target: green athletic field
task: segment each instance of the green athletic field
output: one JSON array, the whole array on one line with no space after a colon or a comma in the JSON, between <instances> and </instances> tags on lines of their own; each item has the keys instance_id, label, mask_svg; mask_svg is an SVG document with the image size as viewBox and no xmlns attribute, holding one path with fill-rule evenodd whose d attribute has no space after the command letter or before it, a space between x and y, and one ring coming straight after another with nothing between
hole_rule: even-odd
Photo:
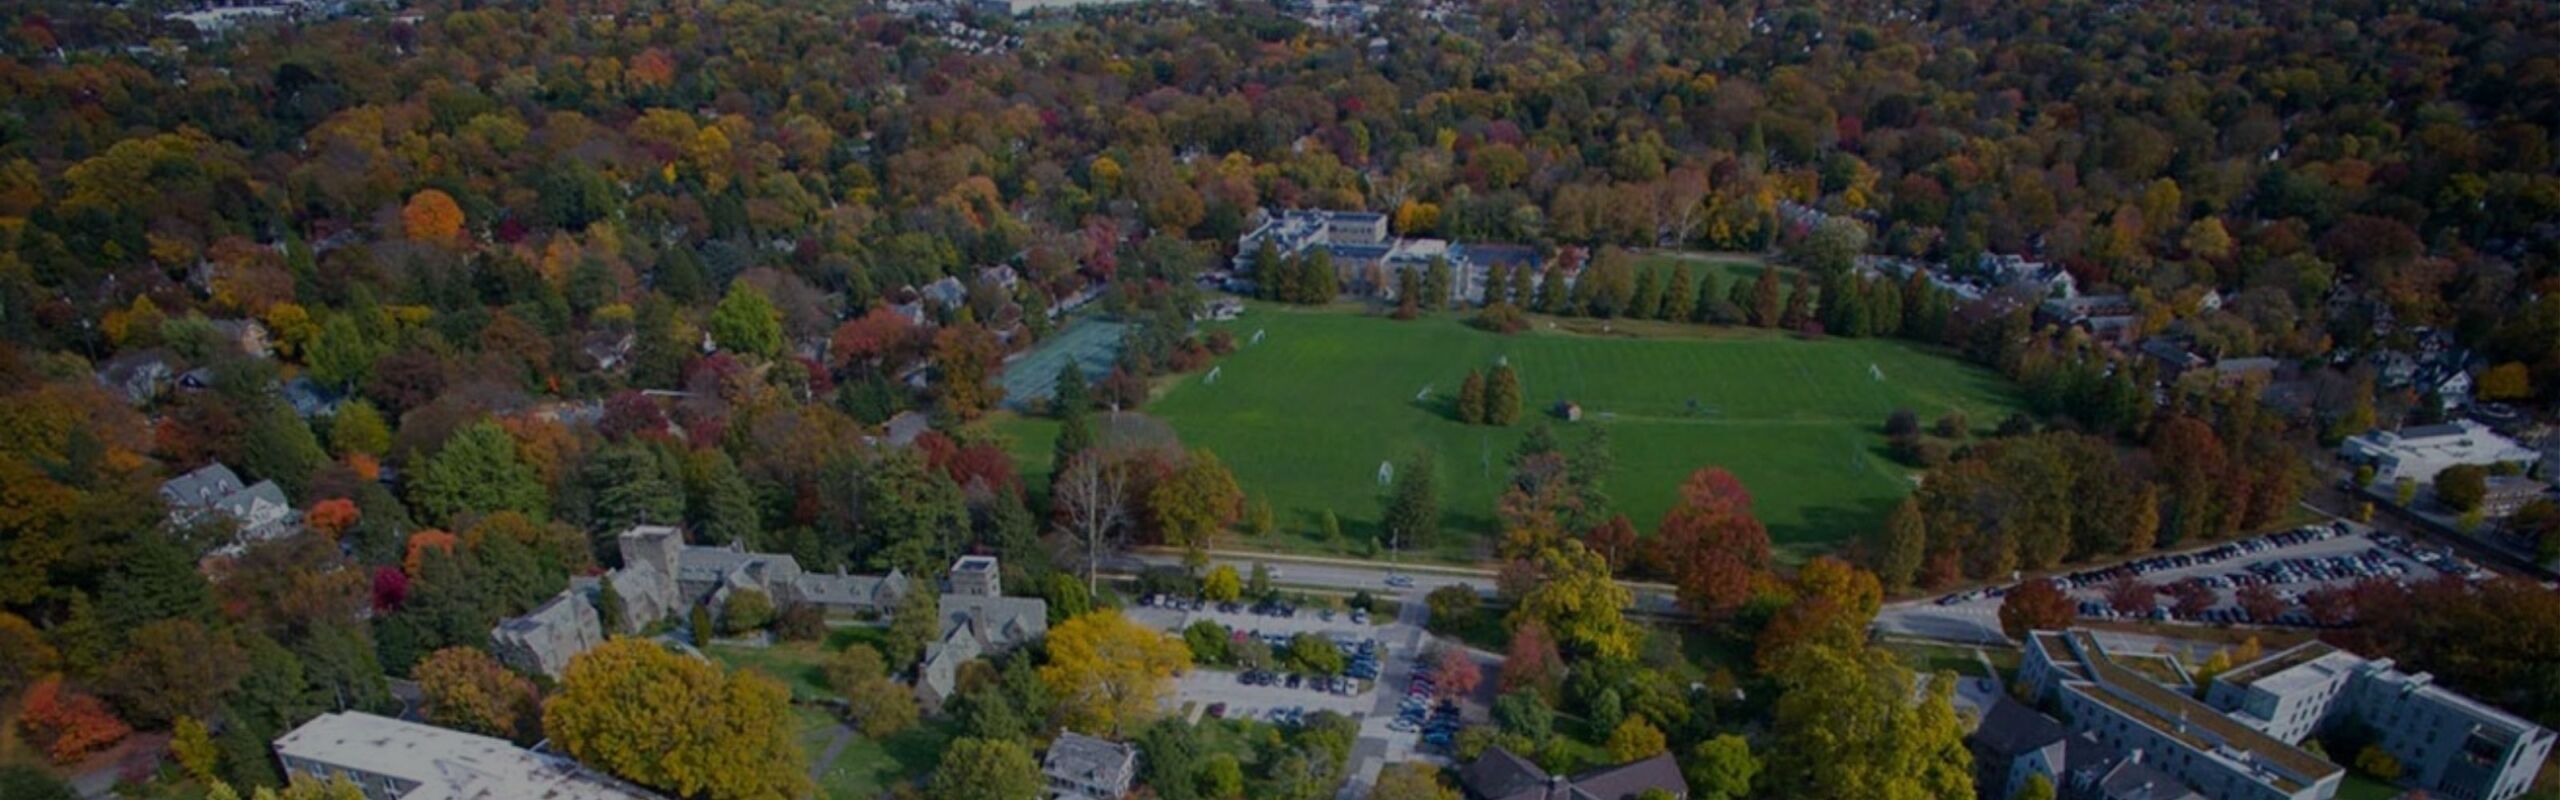
<instances>
[{"instance_id":1,"label":"green athletic field","mask_svg":"<svg viewBox=\"0 0 2560 800\"><path fill-rule=\"evenodd\" d=\"M1759 514L1790 561L1871 532L1910 486L1909 470L1886 458L1880 428L1893 408L1912 408L1925 423L1948 411L1963 410L1978 431L1994 426L2015 408L2011 390L1997 375L1911 345L1888 340L1802 339L1756 331L1641 324L1642 335L1559 332L1538 317L1535 331L1505 337L1473 329L1451 314L1407 323L1339 311L1256 304L1239 320L1214 325L1234 331L1240 350L1220 360L1214 383L1205 372L1180 377L1144 410L1172 424L1187 446L1211 448L1231 467L1248 493L1276 505L1282 535L1239 546L1298 551L1356 552L1378 519L1379 465L1426 448L1435 452L1444 511L1444 536L1426 557L1471 561L1490 547L1494 501L1506 472L1505 457L1534 423L1548 421L1568 443L1593 426L1606 429L1617 461L1606 490L1648 534L1692 469L1719 464L1738 474L1754 493ZM1505 428L1463 425L1453 418L1454 396L1468 368L1489 369L1502 357L1519 370L1527 397L1523 422ZM1035 482L1044 476L1055 425L1045 420L1009 418L1001 423ZM1328 507L1341 516L1346 542L1315 541L1318 515ZM1583 422L1566 423L1549 412L1563 399L1582 405Z\"/></svg>"}]
</instances>

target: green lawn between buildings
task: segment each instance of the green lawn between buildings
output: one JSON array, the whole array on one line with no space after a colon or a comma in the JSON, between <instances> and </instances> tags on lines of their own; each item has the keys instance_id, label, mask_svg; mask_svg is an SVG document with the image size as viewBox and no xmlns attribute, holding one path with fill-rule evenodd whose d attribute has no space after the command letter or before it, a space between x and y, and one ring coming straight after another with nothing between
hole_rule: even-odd
<instances>
[{"instance_id":1,"label":"green lawn between buildings","mask_svg":"<svg viewBox=\"0 0 2560 800\"><path fill-rule=\"evenodd\" d=\"M1470 328L1456 313L1403 322L1335 309L1305 309L1257 303L1239 320L1207 324L1235 332L1241 349L1219 361L1214 383L1205 371L1175 378L1145 411L1170 423L1188 446L1213 449L1234 471L1247 492L1275 504L1282 534L1235 546L1305 553L1357 553L1376 527L1379 465L1426 449L1436 454L1445 533L1422 557L1458 563L1481 559L1493 538L1493 502L1506 473L1504 459L1537 420L1552 421L1568 442L1590 425L1607 429L1617 464L1606 486L1616 505L1648 531L1671 503L1682 479L1698 466L1725 465L1744 480L1785 559L1796 561L1873 530L1910 487L1909 470L1886 457L1880 426L1892 409L1911 408L1926 422L1948 411L1963 410L1977 432L1994 426L2015 409L2015 390L1997 375L1922 347L1891 340L1807 339L1756 330L1642 323L1597 333L1598 323L1537 318L1533 331L1506 337ZM1504 428L1462 425L1450 411L1466 370L1488 368L1506 358L1523 376L1527 420ZM1056 424L1048 419L999 415L996 419L1034 486L1044 485ZM1320 541L1317 519L1328 508L1340 515L1345 541ZM1567 424L1547 412L1565 399L1582 405L1584 421Z\"/></svg>"},{"instance_id":2,"label":"green lawn between buildings","mask_svg":"<svg viewBox=\"0 0 2560 800\"><path fill-rule=\"evenodd\" d=\"M927 720L886 740L876 742L858 735L850 737L844 750L817 774L818 798L864 800L877 797L894 784L923 778L932 770L949 735L939 720ZM757 671L784 684L798 701L832 697L823 670L829 656L857 642L877 646L884 632L871 626L832 629L824 642L781 643L765 648L711 646L704 652L726 668ZM837 738L838 720L834 714L819 706L795 704L790 711L801 747L812 768L817 768L829 744Z\"/></svg>"}]
</instances>

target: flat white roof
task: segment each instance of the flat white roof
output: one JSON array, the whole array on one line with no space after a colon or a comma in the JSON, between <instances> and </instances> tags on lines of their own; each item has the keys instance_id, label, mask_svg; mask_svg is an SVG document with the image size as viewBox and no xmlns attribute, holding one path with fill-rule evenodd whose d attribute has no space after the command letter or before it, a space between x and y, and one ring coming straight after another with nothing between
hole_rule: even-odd
<instances>
[{"instance_id":1,"label":"flat white roof","mask_svg":"<svg viewBox=\"0 0 2560 800\"><path fill-rule=\"evenodd\" d=\"M657 795L589 769L563 756L535 752L501 739L358 712L326 713L277 739L273 747L280 756L358 772L389 776L418 785L400 800L659 800Z\"/></svg>"}]
</instances>

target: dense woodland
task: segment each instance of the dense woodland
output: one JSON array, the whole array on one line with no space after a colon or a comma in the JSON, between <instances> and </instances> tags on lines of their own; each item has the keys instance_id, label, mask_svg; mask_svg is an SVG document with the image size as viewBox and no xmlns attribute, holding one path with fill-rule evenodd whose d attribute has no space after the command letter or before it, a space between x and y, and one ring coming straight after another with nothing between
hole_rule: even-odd
<instances>
[{"instance_id":1,"label":"dense woodland","mask_svg":"<svg viewBox=\"0 0 2560 800\"><path fill-rule=\"evenodd\" d=\"M0 699L31 749L68 764L139 729L173 731L182 766L134 784L147 797L277 784L265 742L325 708L390 709L386 674L447 686L444 723L509 736L578 730L583 685L537 687L480 656L490 626L612 562L611 534L636 521L681 522L697 540L792 553L807 567L936 572L962 551L995 551L1070 624L1095 605L1091 556L1129 543L1195 544L1254 515L1213 452L1104 452L1085 410L1144 403L1149 376L1201 367L1230 345L1188 332L1200 274L1222 265L1256 211L1308 207L1387 211L1397 232L1551 251L1547 273L1501 275L1486 325L1516 331L1521 313L1650 317L1939 344L2017 379L2032 411L1979 439L1880 420L1896 452L1931 476L1873 539L1780 578L1740 483L1702 468L1664 519L1631 521L1608 510L1606 447L1539 437L1512 458L1500 536L1509 616L1435 597L1436 626L1496 628L1513 658L1496 727L1461 746L1506 745L1559 769L1673 748L1704 796L1946 797L1970 789L1943 696L1912 704L1909 671L1859 636L1883 596L2236 535L2277 521L2317 477L2308 455L2343 435L2427 412L2427 397L2378 387L2365 356L2445 330L2500 377L2481 394L2535 408L2560 391L2560 6L2537 2L1499 2L1381 7L1359 36L1326 33L1264 2L1158 5L944 26L849 2L442 2L205 37L134 6L39 0L0 11ZM1999 302L1969 303L1855 270L1860 253L1965 265L1990 252L2063 264L2087 291L2129 294L2144 332L2180 335L2214 356L2269 355L2302 367L2308 401L2263 403L2252 386L2154 385L2147 362ZM2542 590L2436 587L2371 601L2355 639L2541 720L2560 724L2560 602ZM1050 331L1052 306L1086 295L1136 325L1115 373L1050 405L1067 422L1051 486L1026 486L981 419L1001 402L997 365ZM952 712L963 738L924 796L993 796L972 777L1020 778L1027 738L1107 711L1054 708L1054 683L1097 679L1050 649L999 668ZM1234 759L1186 761L1188 728L1109 718L1110 731L1142 741L1158 797L1329 796L1349 743L1331 721L1294 733L1232 782ZM215 461L281 485L303 516L303 534L207 562L235 534L220 523L171 525L158 484ZM1705 623L1687 636L1742 644L1749 657L1716 664L1626 620L1611 574L1671 579ZM1632 248L1770 252L1806 277L1733 286L1633 266ZM895 721L877 681L913 663L913 630L882 659L845 664L834 686ZM747 774L633 776L701 798L806 792ZM135 405L96 375L143 358L192 377ZM1401 529L1430 533L1438 515L1424 464L1386 500ZM621 650L593 679L678 674L700 667ZM881 422L912 409L936 424L912 449L873 447ZM1758 690L1734 708L1658 678L1694 672ZM968 291L914 319L891 309L948 275ZM333 414L305 416L276 391L288 381L344 401ZM225 333L237 319L262 323L273 353L247 355ZM1449 791L1426 776L1384 783L1419 799ZM1329 274L1278 299L1333 300ZM1555 711L1611 725L1560 732Z\"/></svg>"}]
</instances>

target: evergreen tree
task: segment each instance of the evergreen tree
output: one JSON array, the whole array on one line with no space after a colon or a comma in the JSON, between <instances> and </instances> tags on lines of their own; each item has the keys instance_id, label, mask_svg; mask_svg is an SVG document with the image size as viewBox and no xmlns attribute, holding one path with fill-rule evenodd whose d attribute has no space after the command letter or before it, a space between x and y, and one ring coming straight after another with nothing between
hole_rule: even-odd
<instances>
[{"instance_id":1,"label":"evergreen tree","mask_svg":"<svg viewBox=\"0 0 2560 800\"><path fill-rule=\"evenodd\" d=\"M1627 308L1623 312L1623 316L1632 319L1655 319L1659 317L1663 303L1663 289L1658 269L1644 269L1638 273Z\"/></svg>"},{"instance_id":2,"label":"evergreen tree","mask_svg":"<svg viewBox=\"0 0 2560 800\"><path fill-rule=\"evenodd\" d=\"M1523 402L1522 389L1516 373L1508 363L1495 366L1485 391L1483 419L1487 424L1507 426L1521 419Z\"/></svg>"},{"instance_id":3,"label":"evergreen tree","mask_svg":"<svg viewBox=\"0 0 2560 800\"><path fill-rule=\"evenodd\" d=\"M1456 408L1458 419L1465 424L1480 424L1486 421L1486 386L1482 374L1471 369L1463 381L1458 395Z\"/></svg>"},{"instance_id":4,"label":"evergreen tree","mask_svg":"<svg viewBox=\"0 0 2560 800\"><path fill-rule=\"evenodd\" d=\"M1718 322L1716 309L1720 302L1727 302L1719 271L1710 270L1703 275L1697 286L1698 294L1690 310L1689 321L1697 323Z\"/></svg>"},{"instance_id":5,"label":"evergreen tree","mask_svg":"<svg viewBox=\"0 0 2560 800\"><path fill-rule=\"evenodd\" d=\"M1751 325L1765 328L1779 326L1781 321L1781 286L1780 279L1774 268L1764 266L1755 282L1749 286L1746 300L1742 304L1749 312ZM1741 286L1737 281L1737 292L1741 291Z\"/></svg>"},{"instance_id":6,"label":"evergreen tree","mask_svg":"<svg viewBox=\"0 0 2560 800\"><path fill-rule=\"evenodd\" d=\"M315 472L328 462L328 456L309 427L287 404L267 401L263 410L253 412L255 416L246 439L243 452L244 465L256 476L274 481L292 498L303 497Z\"/></svg>"},{"instance_id":7,"label":"evergreen tree","mask_svg":"<svg viewBox=\"0 0 2560 800\"><path fill-rule=\"evenodd\" d=\"M1287 297L1285 288L1294 265L1288 264L1271 239L1267 237L1257 244L1253 262L1254 276L1257 281L1256 289L1262 298L1268 300L1283 300Z\"/></svg>"},{"instance_id":8,"label":"evergreen tree","mask_svg":"<svg viewBox=\"0 0 2560 800\"><path fill-rule=\"evenodd\" d=\"M1532 267L1524 264L1508 271L1507 280L1506 296L1513 305L1526 308L1532 304L1534 295Z\"/></svg>"},{"instance_id":9,"label":"evergreen tree","mask_svg":"<svg viewBox=\"0 0 2560 800\"><path fill-rule=\"evenodd\" d=\"M1449 264L1443 257L1433 256L1429 260L1421 288L1420 306L1425 309L1438 310L1448 308L1452 294L1454 278Z\"/></svg>"},{"instance_id":10,"label":"evergreen tree","mask_svg":"<svg viewBox=\"0 0 2560 800\"><path fill-rule=\"evenodd\" d=\"M1440 517L1433 459L1428 451L1420 451L1397 467L1387 495L1383 499L1381 526L1382 544L1401 549L1428 547L1437 535Z\"/></svg>"},{"instance_id":11,"label":"evergreen tree","mask_svg":"<svg viewBox=\"0 0 2560 800\"><path fill-rule=\"evenodd\" d=\"M611 579L599 580L599 589L595 603L601 630L608 636L620 635L626 632L628 610L626 604Z\"/></svg>"},{"instance_id":12,"label":"evergreen tree","mask_svg":"<svg viewBox=\"0 0 2560 800\"><path fill-rule=\"evenodd\" d=\"M1814 295L1810 274L1799 272L1792 288L1788 293L1779 322L1779 327L1789 331L1805 329L1815 321L1812 315L1812 306Z\"/></svg>"},{"instance_id":13,"label":"evergreen tree","mask_svg":"<svg viewBox=\"0 0 2560 800\"><path fill-rule=\"evenodd\" d=\"M1062 420L1083 415L1092 408L1092 394L1079 363L1070 362L1061 367L1055 381L1055 387L1050 405L1052 415Z\"/></svg>"},{"instance_id":14,"label":"evergreen tree","mask_svg":"<svg viewBox=\"0 0 2560 800\"><path fill-rule=\"evenodd\" d=\"M1776 291L1777 285L1773 274L1764 269L1761 279L1750 281L1736 279L1731 282L1726 299L1733 311L1737 324L1765 327L1758 315L1756 298L1762 282L1767 282L1772 292ZM1770 305L1772 323L1777 309L1774 296Z\"/></svg>"},{"instance_id":15,"label":"evergreen tree","mask_svg":"<svg viewBox=\"0 0 2560 800\"><path fill-rule=\"evenodd\" d=\"M182 545L168 537L147 533L129 548L104 583L100 611L108 630L126 632L151 622L168 619L211 620L215 609L211 587L197 567L195 559Z\"/></svg>"},{"instance_id":16,"label":"evergreen tree","mask_svg":"<svg viewBox=\"0 0 2560 800\"><path fill-rule=\"evenodd\" d=\"M1426 291L1416 269L1398 269L1397 285L1398 319L1412 319L1425 304L1423 299Z\"/></svg>"},{"instance_id":17,"label":"evergreen tree","mask_svg":"<svg viewBox=\"0 0 2560 800\"><path fill-rule=\"evenodd\" d=\"M1676 265L1672 270L1670 280L1664 291L1661 304L1655 315L1657 319L1672 321L1686 321L1691 319L1698 301L1698 290L1688 265L1684 262Z\"/></svg>"},{"instance_id":18,"label":"evergreen tree","mask_svg":"<svg viewBox=\"0 0 2560 800\"><path fill-rule=\"evenodd\" d=\"M686 522L708 542L716 544L753 541L762 528L753 490L725 452L717 449L697 450L687 458L685 474Z\"/></svg>"},{"instance_id":19,"label":"evergreen tree","mask_svg":"<svg viewBox=\"0 0 2560 800\"><path fill-rule=\"evenodd\" d=\"M1552 266L1545 270L1537 292L1535 310L1541 313L1561 316L1566 314L1570 301L1568 288L1562 266Z\"/></svg>"},{"instance_id":20,"label":"evergreen tree","mask_svg":"<svg viewBox=\"0 0 2560 800\"><path fill-rule=\"evenodd\" d=\"M1065 419L1062 423L1053 446L1053 478L1064 473L1066 465L1072 464L1075 457L1094 446L1095 438L1087 415L1077 415Z\"/></svg>"},{"instance_id":21,"label":"evergreen tree","mask_svg":"<svg viewBox=\"0 0 2560 800\"><path fill-rule=\"evenodd\" d=\"M1329 250L1316 248L1303 261L1299 302L1313 305L1330 303L1340 294L1339 279Z\"/></svg>"}]
</instances>

